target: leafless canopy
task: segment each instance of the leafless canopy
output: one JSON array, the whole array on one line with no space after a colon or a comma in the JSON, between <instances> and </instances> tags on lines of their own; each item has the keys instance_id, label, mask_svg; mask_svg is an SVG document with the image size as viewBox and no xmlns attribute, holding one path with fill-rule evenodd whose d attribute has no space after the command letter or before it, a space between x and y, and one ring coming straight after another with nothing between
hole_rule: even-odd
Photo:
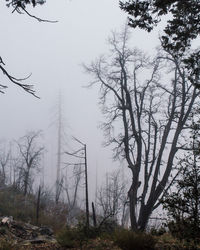
<instances>
[{"instance_id":1,"label":"leafless canopy","mask_svg":"<svg viewBox=\"0 0 200 250\"><path fill-rule=\"evenodd\" d=\"M27 133L24 137L20 138L20 140L16 142L18 146L19 152L19 159L20 163L19 168L19 179L21 190L22 188L25 196L28 192L28 189L31 189L33 180L33 171L37 171L35 173L40 170L40 163L42 154L45 148L37 145L37 141L41 135L41 131L37 131L39 132L31 132Z\"/></svg>"},{"instance_id":2,"label":"leafless canopy","mask_svg":"<svg viewBox=\"0 0 200 250\"><path fill-rule=\"evenodd\" d=\"M121 221L122 225L124 225L125 215L125 211L127 203L127 196L125 179L123 178L122 174L123 173L119 170L106 174L106 180L103 184L98 190L97 193L97 201L98 215L102 215L102 219L100 223L101 224L108 219L110 219L115 222L120 223Z\"/></svg>"},{"instance_id":3,"label":"leafless canopy","mask_svg":"<svg viewBox=\"0 0 200 250\"><path fill-rule=\"evenodd\" d=\"M128 192L130 204L130 214L132 230L145 230L149 217L153 210L157 208L160 204L159 199L167 187L169 178L172 171L175 157L178 149L184 149L183 135L187 128L187 122L199 92L191 83L188 78L185 68L183 67L181 58L177 59L170 54L164 51L159 51L154 59L149 58L146 54L137 49L130 49L128 45L129 35L127 28L120 34L113 33L109 41L111 53L107 56L102 56L89 66L85 66L86 71L93 76L93 81L89 86L98 85L100 90L100 103L105 117L105 121L102 125L107 140L106 145L112 144L114 149L114 157L125 159L132 174L132 184Z\"/></svg>"}]
</instances>

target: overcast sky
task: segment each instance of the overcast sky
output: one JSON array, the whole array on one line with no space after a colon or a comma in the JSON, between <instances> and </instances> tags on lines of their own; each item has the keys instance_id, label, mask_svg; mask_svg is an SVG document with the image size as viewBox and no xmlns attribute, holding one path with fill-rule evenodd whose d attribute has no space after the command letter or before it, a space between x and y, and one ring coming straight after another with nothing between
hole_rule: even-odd
<instances>
[{"instance_id":1,"label":"overcast sky","mask_svg":"<svg viewBox=\"0 0 200 250\"><path fill-rule=\"evenodd\" d=\"M61 0L57 1L53 0L48 0L46 4L29 11L42 18L59 21L55 24L49 23L41 23L25 15L20 15L16 13L11 14L12 10L5 6L5 1L0 1L0 31L1 35L0 44L0 55L6 64L7 70L15 76L20 78L32 73L32 75L28 82L33 83L37 94L42 98L38 100L12 84L1 74L1 84L5 83L10 87L6 90L6 94L0 96L1 118L0 129L1 127L1 138L9 139L16 139L24 135L27 131L43 129L44 133L44 139L53 144L48 146L48 159L45 167L48 178L55 176L55 160L56 128L51 125L54 119L55 109L59 91L60 90L62 94L63 104L63 112L66 122L65 132L69 138L72 134L87 144L88 149L89 181L94 182L95 171L97 166L99 176L103 176L106 171L110 171L111 167L118 167L120 163L113 163L111 158L112 154L111 150L102 147L103 137L103 132L98 129L98 125L103 119L98 106L98 93L97 89L88 90L82 87L88 84L90 80L89 76L85 74L81 66L82 63L89 63L100 55L107 51L108 49L106 40L110 34L111 30L115 30L119 31L124 25L126 21L126 14L121 11L116 0ZM131 30L132 34L132 47L136 46L143 50L151 52L158 45L157 30L150 34L136 30Z\"/></svg>"}]
</instances>

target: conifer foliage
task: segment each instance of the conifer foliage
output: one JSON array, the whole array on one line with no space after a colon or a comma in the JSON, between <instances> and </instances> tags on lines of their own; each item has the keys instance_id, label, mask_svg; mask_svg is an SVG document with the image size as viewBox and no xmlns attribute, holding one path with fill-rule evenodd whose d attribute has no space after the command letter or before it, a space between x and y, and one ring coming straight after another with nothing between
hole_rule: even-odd
<instances>
[{"instance_id":1,"label":"conifer foliage","mask_svg":"<svg viewBox=\"0 0 200 250\"><path fill-rule=\"evenodd\" d=\"M174 235L180 238L194 239L197 240L200 236L200 147L199 149L200 141L200 123L199 121L192 124L192 142L190 148L192 149L180 164L180 175L176 183L176 190L170 194L166 195L163 201L164 208L168 211L169 218L171 218L169 225L168 223L169 228Z\"/></svg>"},{"instance_id":2,"label":"conifer foliage","mask_svg":"<svg viewBox=\"0 0 200 250\"><path fill-rule=\"evenodd\" d=\"M40 4L40 5L45 3L45 0L6 0L8 8L9 7L11 6L16 7L20 7L24 8L28 5L30 4L31 5L34 7L38 4Z\"/></svg>"},{"instance_id":3,"label":"conifer foliage","mask_svg":"<svg viewBox=\"0 0 200 250\"><path fill-rule=\"evenodd\" d=\"M190 51L192 41L196 39L200 34L200 1L188 0L131 0L127 1L120 1L120 8L126 12L129 16L129 25L134 28L140 28L150 32L162 19L161 17L168 14L169 17L162 36L161 37L161 42L164 49L178 58L181 58L185 63L186 68L190 73L190 77L189 79L195 86L200 87L199 78L200 80L200 50L198 49ZM198 78L198 83L193 80L197 80Z\"/></svg>"}]
</instances>

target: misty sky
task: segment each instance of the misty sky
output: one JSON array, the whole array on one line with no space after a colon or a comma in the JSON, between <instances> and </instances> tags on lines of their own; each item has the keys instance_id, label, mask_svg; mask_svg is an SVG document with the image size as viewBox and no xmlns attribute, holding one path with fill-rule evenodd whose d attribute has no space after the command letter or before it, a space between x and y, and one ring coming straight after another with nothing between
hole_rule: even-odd
<instances>
[{"instance_id":1,"label":"misty sky","mask_svg":"<svg viewBox=\"0 0 200 250\"><path fill-rule=\"evenodd\" d=\"M16 139L24 135L27 131L43 129L44 133L44 140L48 145L47 154L48 158L45 162L45 166L46 176L54 181L55 173L55 163L56 127L52 125L55 118L56 111L55 111L59 90L61 91L63 103L63 113L65 117L65 132L67 135L66 142L72 134L87 144L88 152L89 181L94 182L94 177L97 166L99 176L103 176L105 172L120 165L116 162L113 163L111 159L112 155L111 149L102 147L103 137L103 133L98 127L99 123L103 120L98 104L98 93L97 89L89 89L84 88L91 80L89 76L85 74L81 66L82 63L89 63L100 55L107 51L108 48L106 40L110 34L111 30L115 30L119 31L124 25L126 21L126 14L121 11L116 0L61 0L57 1L53 0L48 0L45 5L37 7L30 11L41 18L59 21L55 24L47 23L41 23L25 15L20 15L16 13L11 14L12 10L5 6L5 1L0 1L0 7L1 11L0 16L0 29L1 37L0 41L1 55L6 65L7 70L15 76L20 78L32 73L28 83L34 84L36 92L42 99L37 99L12 84L1 74L1 83L9 85L5 95L0 95L1 117L1 138L9 139ZM150 34L136 30L131 30L132 34L132 47L136 46L141 49L152 52L155 47L159 44L158 39L158 29Z\"/></svg>"}]
</instances>

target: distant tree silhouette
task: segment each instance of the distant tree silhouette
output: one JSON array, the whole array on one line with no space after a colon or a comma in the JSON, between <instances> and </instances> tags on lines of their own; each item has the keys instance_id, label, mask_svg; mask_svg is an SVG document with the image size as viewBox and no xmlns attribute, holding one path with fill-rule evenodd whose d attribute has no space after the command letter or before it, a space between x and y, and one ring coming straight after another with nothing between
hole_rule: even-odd
<instances>
[{"instance_id":1,"label":"distant tree silhouette","mask_svg":"<svg viewBox=\"0 0 200 250\"><path fill-rule=\"evenodd\" d=\"M103 216L103 221L110 220L114 222L119 223L121 219L121 221L123 226L124 222L125 218L124 219L126 204L128 207L127 200L126 184L125 182L123 177L122 179L122 175L121 171L117 170L106 174L106 180L103 184L98 190L97 195L97 207L100 211L97 212Z\"/></svg>"},{"instance_id":2,"label":"distant tree silhouette","mask_svg":"<svg viewBox=\"0 0 200 250\"><path fill-rule=\"evenodd\" d=\"M38 146L37 143L38 138L42 135L40 131L38 132L30 132L28 133L17 142L16 142L18 146L19 152L19 163L20 161L19 168L19 178L20 188L23 190L25 197L30 189L31 190L33 182L33 171L39 171L40 167L41 156L42 156L44 149L44 147Z\"/></svg>"}]
</instances>

